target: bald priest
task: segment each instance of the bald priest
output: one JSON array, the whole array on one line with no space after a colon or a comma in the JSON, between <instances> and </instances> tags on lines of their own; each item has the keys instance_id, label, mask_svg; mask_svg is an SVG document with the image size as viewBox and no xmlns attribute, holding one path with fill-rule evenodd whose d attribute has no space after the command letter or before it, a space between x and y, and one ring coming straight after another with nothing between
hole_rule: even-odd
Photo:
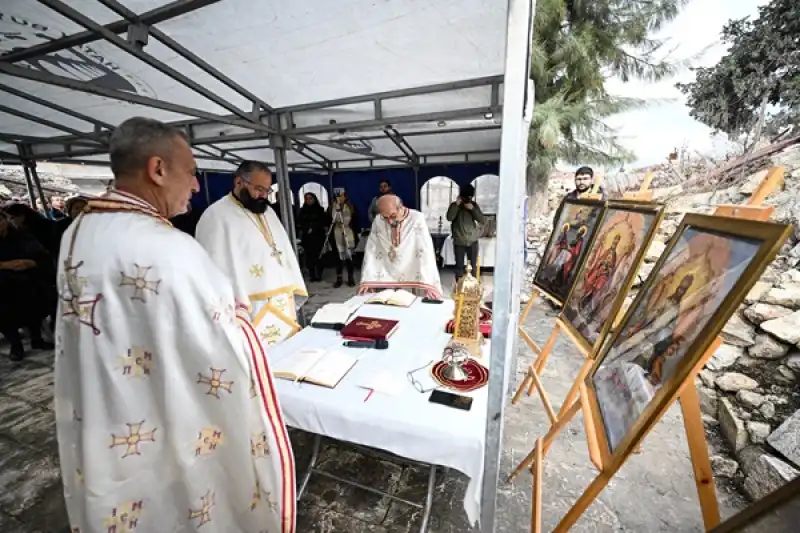
<instances>
[{"instance_id":1,"label":"bald priest","mask_svg":"<svg viewBox=\"0 0 800 533\"><path fill-rule=\"evenodd\" d=\"M366 247L359 293L388 288L401 288L409 290L419 290L429 297L440 299L442 292L441 283L432 240L423 215L418 211L405 207L399 197L388 193L378 199L377 208L380 214L374 219Z\"/></svg>"},{"instance_id":2,"label":"bald priest","mask_svg":"<svg viewBox=\"0 0 800 533\"><path fill-rule=\"evenodd\" d=\"M272 189L272 176L266 164L254 161L245 161L235 170L233 191L210 206L201 217L196 228L196 238L219 268L226 274L233 284L237 302L247 308L256 331L265 345L277 344L302 329L297 321L297 309L307 300L307 293L301 270L286 232L268 202L268 196Z\"/></svg>"}]
</instances>

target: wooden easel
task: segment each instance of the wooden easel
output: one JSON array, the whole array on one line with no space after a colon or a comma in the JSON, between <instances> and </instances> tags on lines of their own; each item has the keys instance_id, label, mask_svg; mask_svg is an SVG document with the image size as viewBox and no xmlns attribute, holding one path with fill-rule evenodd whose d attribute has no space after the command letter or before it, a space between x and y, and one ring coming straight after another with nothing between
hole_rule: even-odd
<instances>
[{"instance_id":1,"label":"wooden easel","mask_svg":"<svg viewBox=\"0 0 800 533\"><path fill-rule=\"evenodd\" d=\"M652 201L654 193L649 187L655 175L651 172L648 172L645 177L638 191L623 193L623 199L627 200L648 201Z\"/></svg>"},{"instance_id":2,"label":"wooden easel","mask_svg":"<svg viewBox=\"0 0 800 533\"><path fill-rule=\"evenodd\" d=\"M508 481L512 481L523 469L529 468L534 475L533 483L532 510L541 510L541 503L543 457L555 438L579 411L583 411L590 457L601 471L557 526L554 533L566 533L596 498L626 461L630 454L614 460L608 465L602 464L597 441L592 437L594 430L585 381L577 385L578 400L574 401L568 396L561 408L558 419L554 422L551 417L551 428L544 438L537 439L535 447L509 476ZM659 421L676 399L680 402L695 480L705 528L708 532L720 523L719 509L713 477L695 383L695 378L722 343L721 337L717 337L709 347L689 374L680 389L662 407L655 419ZM762 206L763 200L783 182L784 167L773 167L745 205L719 205L713 215L761 221L768 220L774 210L774 206ZM541 515L532 515L531 533L541 532ZM543 389L536 374L533 385L542 393ZM637 442L641 442L654 425L637 438ZM521 386L515 395L516 401L522 390ZM561 329L557 324L556 330Z\"/></svg>"},{"instance_id":3,"label":"wooden easel","mask_svg":"<svg viewBox=\"0 0 800 533\"><path fill-rule=\"evenodd\" d=\"M661 419L666 412L676 400L680 402L695 480L703 518L704 526L707 531L717 526L720 521L719 509L697 393L694 382L696 376L722 343L722 339L717 337L703 355L684 381L683 385L664 405L656 415L657 420ZM543 465L538 464L554 439L579 411L589 413L588 396L584 382L580 386L580 400L573 403L567 410L557 425L553 426L546 436L537 440L536 446L511 475L515 477L524 467L539 475L534 477L532 484L533 501L541 500ZM630 453L602 466L601 471L566 515L556 527L553 533L566 533L597 497L630 456ZM531 532L541 532L541 515L532 516ZM655 425L655 423L636 439L640 442ZM590 454L600 452L591 448L592 444L597 445L590 439Z\"/></svg>"},{"instance_id":4,"label":"wooden easel","mask_svg":"<svg viewBox=\"0 0 800 533\"><path fill-rule=\"evenodd\" d=\"M602 183L602 177L596 176L594 180L594 183L590 191L579 195L579 199L590 200L602 200L602 194L598 192L600 187Z\"/></svg>"},{"instance_id":5,"label":"wooden easel","mask_svg":"<svg viewBox=\"0 0 800 533\"><path fill-rule=\"evenodd\" d=\"M537 297L541 297L550 301L559 307L564 304L554 299L542 291L538 287L533 286L531 295L528 302L524 308L519 320L518 333L522 339L534 353L538 355L545 351L549 352L557 334L551 336L545 344L544 348L540 348L537 344L523 328L522 326L532 308Z\"/></svg>"}]
</instances>

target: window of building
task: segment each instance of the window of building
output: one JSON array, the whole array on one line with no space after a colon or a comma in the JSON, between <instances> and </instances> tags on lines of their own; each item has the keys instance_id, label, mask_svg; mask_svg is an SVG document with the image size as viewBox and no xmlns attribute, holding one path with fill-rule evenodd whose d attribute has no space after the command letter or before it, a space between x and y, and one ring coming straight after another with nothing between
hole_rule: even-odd
<instances>
[{"instance_id":1,"label":"window of building","mask_svg":"<svg viewBox=\"0 0 800 533\"><path fill-rule=\"evenodd\" d=\"M328 193L326 188L322 185L316 182L308 182L302 186L298 192L298 200L302 206L304 203L304 194L310 193L315 195L323 209L327 210L329 203Z\"/></svg>"},{"instance_id":2,"label":"window of building","mask_svg":"<svg viewBox=\"0 0 800 533\"><path fill-rule=\"evenodd\" d=\"M421 211L425 217L430 232L435 233L450 233L450 223L445 219L446 212L449 206L458 196L459 188L457 184L450 178L443 176L437 176L427 181L421 188L420 194L421 202Z\"/></svg>"},{"instance_id":3,"label":"window of building","mask_svg":"<svg viewBox=\"0 0 800 533\"><path fill-rule=\"evenodd\" d=\"M499 176L490 174L485 174L473 179L472 184L475 189L475 199L484 214L497 214L499 199Z\"/></svg>"}]
</instances>

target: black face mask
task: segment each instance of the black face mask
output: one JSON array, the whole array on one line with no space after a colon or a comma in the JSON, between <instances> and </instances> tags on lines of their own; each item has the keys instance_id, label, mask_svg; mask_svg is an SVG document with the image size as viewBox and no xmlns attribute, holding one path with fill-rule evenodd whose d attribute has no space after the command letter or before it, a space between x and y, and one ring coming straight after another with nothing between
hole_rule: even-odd
<instances>
[{"instance_id":1,"label":"black face mask","mask_svg":"<svg viewBox=\"0 0 800 533\"><path fill-rule=\"evenodd\" d=\"M237 198L243 207L256 214L264 214L269 206L268 198L255 198L252 196L247 188L242 188Z\"/></svg>"}]
</instances>

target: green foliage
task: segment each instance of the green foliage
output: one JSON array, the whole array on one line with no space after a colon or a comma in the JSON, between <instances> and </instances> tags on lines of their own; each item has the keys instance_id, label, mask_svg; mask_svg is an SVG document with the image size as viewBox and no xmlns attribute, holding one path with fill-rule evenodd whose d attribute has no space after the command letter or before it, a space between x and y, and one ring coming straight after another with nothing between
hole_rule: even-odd
<instances>
[{"instance_id":1,"label":"green foliage","mask_svg":"<svg viewBox=\"0 0 800 533\"><path fill-rule=\"evenodd\" d=\"M687 0L537 0L532 48L531 73L535 89L535 105L529 140L529 192L541 187L557 162L608 164L631 160L634 155L620 146L613 131L603 123L606 117L644 105L641 100L612 97L605 89L605 80L615 75L625 81L635 78L656 81L674 73L674 66L662 59L664 42L650 36L675 17Z\"/></svg>"},{"instance_id":2,"label":"green foliage","mask_svg":"<svg viewBox=\"0 0 800 533\"><path fill-rule=\"evenodd\" d=\"M721 41L729 47L727 54L713 67L696 69L696 81L676 86L687 96L690 113L694 118L716 130L732 135L739 135L750 132L758 121L763 101L772 106L768 118L768 131L800 123L800 22L800 3L796 0L774 0L767 5L760 7L758 16L755 20L743 19L730 21L723 29Z\"/></svg>"}]
</instances>

